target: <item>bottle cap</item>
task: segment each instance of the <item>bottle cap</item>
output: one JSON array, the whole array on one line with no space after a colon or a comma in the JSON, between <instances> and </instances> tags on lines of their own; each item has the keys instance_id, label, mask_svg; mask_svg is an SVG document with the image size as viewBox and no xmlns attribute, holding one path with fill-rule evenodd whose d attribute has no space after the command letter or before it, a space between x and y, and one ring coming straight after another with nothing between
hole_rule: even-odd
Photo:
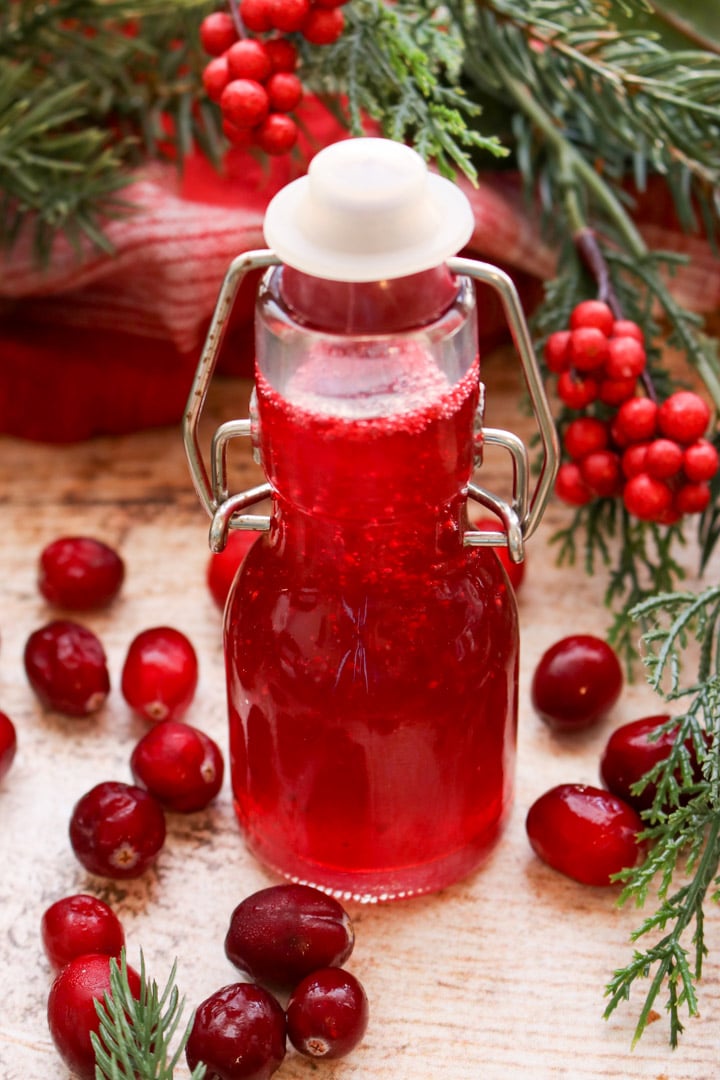
<instances>
[{"instance_id":1,"label":"bottle cap","mask_svg":"<svg viewBox=\"0 0 720 1080\"><path fill-rule=\"evenodd\" d=\"M336 281L365 282L407 276L436 267L465 246L473 233L474 219L468 199L454 183L429 171L420 154L403 144L383 138L355 138L332 144L318 153L311 161L307 175L283 187L268 204L264 225L265 241L283 262L308 275Z\"/></svg>"}]
</instances>

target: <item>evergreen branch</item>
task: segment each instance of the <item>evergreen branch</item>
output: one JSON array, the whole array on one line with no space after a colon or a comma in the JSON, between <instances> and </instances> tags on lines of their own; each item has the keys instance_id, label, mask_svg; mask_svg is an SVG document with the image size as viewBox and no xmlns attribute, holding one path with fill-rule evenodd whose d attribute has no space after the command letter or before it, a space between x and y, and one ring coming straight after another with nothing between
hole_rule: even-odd
<instances>
[{"instance_id":1,"label":"evergreen branch","mask_svg":"<svg viewBox=\"0 0 720 1080\"><path fill-rule=\"evenodd\" d=\"M140 996L135 998L129 985L126 956L123 948L119 963L113 958L110 963L110 993L105 995L104 1001L95 1003L100 1022L99 1033L90 1033L96 1060L96 1080L171 1080L183 1053L191 1027L192 1019L187 1025L176 1049L171 1049L178 1032L184 1006L176 985L176 962L172 967L165 988L160 993L156 981L148 981L143 954L140 958ZM200 1063L191 1074L191 1080L201 1080L206 1074L206 1067Z\"/></svg>"}]
</instances>

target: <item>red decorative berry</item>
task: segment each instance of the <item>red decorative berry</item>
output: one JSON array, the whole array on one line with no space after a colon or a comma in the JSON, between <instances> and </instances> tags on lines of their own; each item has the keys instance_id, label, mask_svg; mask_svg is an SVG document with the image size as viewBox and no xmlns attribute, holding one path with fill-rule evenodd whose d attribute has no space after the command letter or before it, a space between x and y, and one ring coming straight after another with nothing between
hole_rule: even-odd
<instances>
[{"instance_id":1,"label":"red decorative berry","mask_svg":"<svg viewBox=\"0 0 720 1080\"><path fill-rule=\"evenodd\" d=\"M574 730L587 727L599 721L612 709L620 695L623 683L622 669L616 655L606 642L591 635L579 634L566 637L553 644L542 656L534 673L531 686L531 698L534 709L549 726L557 730Z\"/></svg>"},{"instance_id":2,"label":"red decorative berry","mask_svg":"<svg viewBox=\"0 0 720 1080\"><path fill-rule=\"evenodd\" d=\"M625 506L629 513L641 520L648 521L660 521L670 508L673 501L672 491L665 482L652 477L645 472L640 472L628 480L623 490L623 499Z\"/></svg>"},{"instance_id":3,"label":"red decorative berry","mask_svg":"<svg viewBox=\"0 0 720 1080\"><path fill-rule=\"evenodd\" d=\"M673 504L676 511L681 515L702 513L707 507L711 500L711 492L708 483L692 483L688 482L681 485L674 494Z\"/></svg>"},{"instance_id":4,"label":"red decorative berry","mask_svg":"<svg viewBox=\"0 0 720 1080\"><path fill-rule=\"evenodd\" d=\"M196 1010L186 1048L186 1059L191 1071L201 1062L207 1066L207 1080L269 1080L282 1063L286 1050L286 1023L284 1011L272 995L261 987L246 983L236 983L221 988L201 1003Z\"/></svg>"},{"instance_id":5,"label":"red decorative berry","mask_svg":"<svg viewBox=\"0 0 720 1080\"><path fill-rule=\"evenodd\" d=\"M538 857L554 869L583 884L605 886L612 884L610 876L636 864L640 850L637 837L643 826L640 817L634 809L608 791L580 784L562 784L546 792L530 807L526 821L526 829L531 846Z\"/></svg>"},{"instance_id":6,"label":"red decorative berry","mask_svg":"<svg viewBox=\"0 0 720 1080\"><path fill-rule=\"evenodd\" d=\"M593 417L582 417L572 421L565 430L563 441L566 452L573 460L579 460L591 453L606 449L608 442L608 429L606 424L602 421Z\"/></svg>"},{"instance_id":7,"label":"red decorative berry","mask_svg":"<svg viewBox=\"0 0 720 1080\"><path fill-rule=\"evenodd\" d=\"M657 438L648 444L645 456L645 471L651 476L657 479L667 479L676 475L680 472L683 462L683 450L675 441L664 438Z\"/></svg>"},{"instance_id":8,"label":"red decorative berry","mask_svg":"<svg viewBox=\"0 0 720 1080\"><path fill-rule=\"evenodd\" d=\"M232 79L249 79L262 83L270 76L272 69L272 64L270 56L264 44L256 39L247 38L236 42L228 51L226 55L228 69Z\"/></svg>"},{"instance_id":9,"label":"red decorative berry","mask_svg":"<svg viewBox=\"0 0 720 1080\"><path fill-rule=\"evenodd\" d=\"M605 337L609 336L613 330L614 320L612 312L608 305L602 301L590 299L577 304L571 314L569 324L572 331L581 328L592 327L600 330Z\"/></svg>"},{"instance_id":10,"label":"red decorative berry","mask_svg":"<svg viewBox=\"0 0 720 1080\"><path fill-rule=\"evenodd\" d=\"M579 410L583 409L596 400L598 391L598 382L589 376L583 377L572 371L564 371L559 376L557 384L557 391L560 398L569 408Z\"/></svg>"},{"instance_id":11,"label":"red decorative berry","mask_svg":"<svg viewBox=\"0 0 720 1080\"><path fill-rule=\"evenodd\" d=\"M608 358L609 348L608 339L602 331L593 326L585 326L571 332L568 349L572 367L581 372L592 372L602 367Z\"/></svg>"},{"instance_id":12,"label":"red decorative berry","mask_svg":"<svg viewBox=\"0 0 720 1080\"><path fill-rule=\"evenodd\" d=\"M580 462L580 472L583 480L591 492L597 497L609 497L619 494L622 489L622 478L619 455L612 450L600 450L589 454Z\"/></svg>"},{"instance_id":13,"label":"red decorative berry","mask_svg":"<svg viewBox=\"0 0 720 1080\"><path fill-rule=\"evenodd\" d=\"M557 496L569 504L579 506L585 505L593 499L593 494L583 479L579 464L573 462L564 462L559 467L555 483L555 491Z\"/></svg>"},{"instance_id":14,"label":"red decorative berry","mask_svg":"<svg viewBox=\"0 0 720 1080\"><path fill-rule=\"evenodd\" d=\"M280 155L289 151L298 139L298 129L296 123L287 115L280 113L272 113L255 129L255 141L260 148L270 155Z\"/></svg>"},{"instance_id":15,"label":"red decorative berry","mask_svg":"<svg viewBox=\"0 0 720 1080\"><path fill-rule=\"evenodd\" d=\"M317 45L329 45L333 43L342 35L345 23L343 14L340 8L326 9L319 7L313 7L302 27L302 34L308 42Z\"/></svg>"},{"instance_id":16,"label":"red decorative berry","mask_svg":"<svg viewBox=\"0 0 720 1080\"><path fill-rule=\"evenodd\" d=\"M282 112L291 112L301 101L303 94L302 84L295 74L284 72L271 75L266 84L271 110Z\"/></svg>"},{"instance_id":17,"label":"red decorative berry","mask_svg":"<svg viewBox=\"0 0 720 1080\"><path fill-rule=\"evenodd\" d=\"M498 546L493 549L500 561L514 590L518 591L524 579L527 556L522 563L512 562L507 546ZM470 525L472 529L480 531L503 531L503 524L496 518L488 517L480 519Z\"/></svg>"},{"instance_id":18,"label":"red decorative berry","mask_svg":"<svg viewBox=\"0 0 720 1080\"><path fill-rule=\"evenodd\" d=\"M627 479L645 472L645 460L648 448L652 444L648 443L637 443L628 447L624 452L622 456L621 463L622 471Z\"/></svg>"},{"instance_id":19,"label":"red decorative berry","mask_svg":"<svg viewBox=\"0 0 720 1080\"><path fill-rule=\"evenodd\" d=\"M17 748L17 736L15 726L10 718L4 713L0 712L0 780L7 774L14 760Z\"/></svg>"},{"instance_id":20,"label":"red decorative berry","mask_svg":"<svg viewBox=\"0 0 720 1080\"><path fill-rule=\"evenodd\" d=\"M570 330L559 330L549 335L545 345L544 353L546 365L549 371L559 374L570 369L571 363L569 351Z\"/></svg>"},{"instance_id":21,"label":"red decorative berry","mask_svg":"<svg viewBox=\"0 0 720 1080\"><path fill-rule=\"evenodd\" d=\"M109 692L110 684L105 652L97 636L86 627L69 620L56 620L35 631L28 639L24 652L24 666L31 686L45 707L73 716L82 717L96 712L104 703Z\"/></svg>"},{"instance_id":22,"label":"red decorative berry","mask_svg":"<svg viewBox=\"0 0 720 1080\"><path fill-rule=\"evenodd\" d=\"M320 967L343 964L351 954L354 943L353 929L348 915L335 899L309 886L297 884L270 886L244 899L233 911L225 940L225 950L229 960L245 974L256 981L278 989L291 989L305 976Z\"/></svg>"},{"instance_id":23,"label":"red decorative berry","mask_svg":"<svg viewBox=\"0 0 720 1080\"><path fill-rule=\"evenodd\" d=\"M131 643L123 667L121 679L122 694L129 705L149 721L156 722L161 720L178 719L185 713L195 695L198 679L198 665L196 653L189 639L179 631L169 627L158 627L142 631Z\"/></svg>"},{"instance_id":24,"label":"red decorative berry","mask_svg":"<svg viewBox=\"0 0 720 1080\"><path fill-rule=\"evenodd\" d=\"M40 556L39 564L38 585L41 593L49 603L76 611L90 610L104 607L112 601L119 591L124 580L125 568L123 561L114 549L101 541L88 537L64 537L54 541L44 548Z\"/></svg>"},{"instance_id":25,"label":"red decorative berry","mask_svg":"<svg viewBox=\"0 0 720 1080\"><path fill-rule=\"evenodd\" d=\"M221 752L216 743L205 733L185 723L168 720L155 725L137 744L132 753L130 764L135 781L153 795L167 810L184 813L194 812L205 808L217 795L222 785L224 764Z\"/></svg>"},{"instance_id":26,"label":"red decorative berry","mask_svg":"<svg viewBox=\"0 0 720 1080\"><path fill-rule=\"evenodd\" d=\"M642 374L646 365L646 355L643 345L633 337L628 337L611 338L608 343L608 354L605 364L605 371L608 378L615 380L637 378Z\"/></svg>"},{"instance_id":27,"label":"red decorative berry","mask_svg":"<svg viewBox=\"0 0 720 1080\"><path fill-rule=\"evenodd\" d=\"M224 55L211 60L204 69L202 77L205 90L209 98L219 104L223 92L231 80L227 59Z\"/></svg>"},{"instance_id":28,"label":"red decorative berry","mask_svg":"<svg viewBox=\"0 0 720 1080\"><path fill-rule=\"evenodd\" d=\"M349 1053L361 1040L367 1028L369 1011L367 997L363 987L353 975L336 967L329 967L314 972L303 979L293 992L287 1007L287 1022L288 1036L294 1047L307 1057L329 1059L339 1058Z\"/></svg>"},{"instance_id":29,"label":"red decorative berry","mask_svg":"<svg viewBox=\"0 0 720 1080\"><path fill-rule=\"evenodd\" d=\"M247 29L254 32L264 32L270 30L272 26L269 0L240 0L239 11L242 21Z\"/></svg>"},{"instance_id":30,"label":"red decorative berry","mask_svg":"<svg viewBox=\"0 0 720 1080\"><path fill-rule=\"evenodd\" d=\"M251 128L262 122L268 113L269 101L266 90L259 82L249 79L235 79L226 86L221 96L220 105L224 115L238 128Z\"/></svg>"},{"instance_id":31,"label":"red decorative berry","mask_svg":"<svg viewBox=\"0 0 720 1080\"><path fill-rule=\"evenodd\" d=\"M207 585L216 604L222 610L238 570L250 548L258 537L259 533L255 531L235 530L229 533L226 545L222 552L211 555L208 560L206 572Z\"/></svg>"},{"instance_id":32,"label":"red decorative berry","mask_svg":"<svg viewBox=\"0 0 720 1080\"><path fill-rule=\"evenodd\" d=\"M70 842L75 854L86 870L97 875L117 879L135 878L142 874L155 859L164 843L166 830L164 813L158 802L147 792L138 787L119 782L104 782L95 786L80 799L73 809L69 828Z\"/></svg>"},{"instance_id":33,"label":"red decorative berry","mask_svg":"<svg viewBox=\"0 0 720 1080\"><path fill-rule=\"evenodd\" d=\"M688 480L694 482L709 481L716 475L720 462L718 453L714 445L707 440L701 439L685 448L683 456L683 470Z\"/></svg>"},{"instance_id":34,"label":"red decorative berry","mask_svg":"<svg viewBox=\"0 0 720 1080\"><path fill-rule=\"evenodd\" d=\"M294 45L284 37L280 37L266 40L265 47L270 58L273 72L292 72L296 69L298 60L297 51Z\"/></svg>"},{"instance_id":35,"label":"red decorative berry","mask_svg":"<svg viewBox=\"0 0 720 1080\"><path fill-rule=\"evenodd\" d=\"M200 42L205 52L210 56L219 57L228 50L237 39L238 35L231 15L226 12L214 12L205 17L201 23L199 31Z\"/></svg>"},{"instance_id":36,"label":"red decorative berry","mask_svg":"<svg viewBox=\"0 0 720 1080\"><path fill-rule=\"evenodd\" d=\"M124 932L118 918L108 904L96 897L86 894L77 894L57 900L44 912L41 921L41 934L44 950L53 969L59 970L75 958L91 953L118 957L125 942Z\"/></svg>"},{"instance_id":37,"label":"red decorative berry","mask_svg":"<svg viewBox=\"0 0 720 1080\"><path fill-rule=\"evenodd\" d=\"M613 325L611 333L611 337L631 337L636 339L640 344L644 344L644 334L640 326L635 321L623 319L624 320L617 320Z\"/></svg>"},{"instance_id":38,"label":"red decorative berry","mask_svg":"<svg viewBox=\"0 0 720 1080\"><path fill-rule=\"evenodd\" d=\"M222 120L222 130L229 142L234 146L241 149L246 149L253 144L253 130L250 128L238 128L226 118Z\"/></svg>"},{"instance_id":39,"label":"red decorative berry","mask_svg":"<svg viewBox=\"0 0 720 1080\"><path fill-rule=\"evenodd\" d=\"M648 397L637 397L624 402L619 409L612 426L613 437L619 446L626 446L634 443L648 441L655 436L657 429L657 422L658 406Z\"/></svg>"},{"instance_id":40,"label":"red decorative berry","mask_svg":"<svg viewBox=\"0 0 720 1080\"><path fill-rule=\"evenodd\" d=\"M269 0L270 18L273 27L286 33L299 31L303 28L311 9L310 0Z\"/></svg>"},{"instance_id":41,"label":"red decorative berry","mask_svg":"<svg viewBox=\"0 0 720 1080\"><path fill-rule=\"evenodd\" d=\"M658 427L663 435L680 443L688 445L703 437L710 419L710 408L700 396L690 391L678 391L666 399L658 409Z\"/></svg>"},{"instance_id":42,"label":"red decorative berry","mask_svg":"<svg viewBox=\"0 0 720 1080\"><path fill-rule=\"evenodd\" d=\"M637 386L637 378L630 378L620 379L602 378L598 384L597 399L604 404L612 406L618 406L634 396Z\"/></svg>"},{"instance_id":43,"label":"red decorative berry","mask_svg":"<svg viewBox=\"0 0 720 1080\"><path fill-rule=\"evenodd\" d=\"M600 773L602 781L611 792L631 805L639 812L649 809L653 804L657 790L655 783L647 782L639 792L632 789L659 763L667 759L673 747L677 733L677 726L669 725L670 715L664 714L647 717L622 725L610 737L601 758ZM694 759L693 746L688 746L688 751Z\"/></svg>"},{"instance_id":44,"label":"red decorative berry","mask_svg":"<svg viewBox=\"0 0 720 1080\"><path fill-rule=\"evenodd\" d=\"M47 1012L48 1024L53 1041L66 1066L81 1080L94 1080L96 1059L90 1036L91 1032L99 1034L100 1021L95 1008L95 1001L103 1001L106 994L110 995L110 956L88 953L69 962L55 978L49 994ZM128 965L127 970L128 981L133 998L139 999L141 991L141 980L136 971Z\"/></svg>"}]
</instances>

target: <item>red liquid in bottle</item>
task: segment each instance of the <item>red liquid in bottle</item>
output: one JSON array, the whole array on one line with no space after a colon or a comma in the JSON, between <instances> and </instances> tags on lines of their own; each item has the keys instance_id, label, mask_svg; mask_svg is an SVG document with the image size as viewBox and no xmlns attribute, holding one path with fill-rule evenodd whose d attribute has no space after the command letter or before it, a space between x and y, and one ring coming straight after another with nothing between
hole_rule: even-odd
<instances>
[{"instance_id":1,"label":"red liquid in bottle","mask_svg":"<svg viewBox=\"0 0 720 1080\"><path fill-rule=\"evenodd\" d=\"M477 361L454 385L407 339L391 358L378 354L383 376L372 375L373 392L364 416L362 394L344 403L342 360L319 352L279 392L259 373L257 387L262 461L275 493L271 530L249 551L228 602L225 637L230 717L231 772L236 810L250 849L266 864L284 875L350 898L390 898L439 889L474 870L495 843L509 809L514 764L517 684L517 615L513 593L492 548L463 548L465 490L473 465L473 424L478 395ZM382 403L382 377L387 379L387 408ZM356 362L373 366L372 352Z\"/></svg>"}]
</instances>

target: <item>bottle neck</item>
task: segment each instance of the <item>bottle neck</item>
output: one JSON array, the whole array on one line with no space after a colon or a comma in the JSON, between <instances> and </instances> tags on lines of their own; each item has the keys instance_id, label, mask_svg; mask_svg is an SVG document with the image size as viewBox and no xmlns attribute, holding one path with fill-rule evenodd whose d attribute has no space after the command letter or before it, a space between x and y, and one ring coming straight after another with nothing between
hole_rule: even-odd
<instances>
[{"instance_id":1,"label":"bottle neck","mask_svg":"<svg viewBox=\"0 0 720 1080\"><path fill-rule=\"evenodd\" d=\"M459 284L444 264L430 270L397 279L357 283L327 280L310 276L287 266L283 268L280 283L280 295L296 320L309 327L333 333L361 334L392 333L425 326L441 317L455 301Z\"/></svg>"}]
</instances>

